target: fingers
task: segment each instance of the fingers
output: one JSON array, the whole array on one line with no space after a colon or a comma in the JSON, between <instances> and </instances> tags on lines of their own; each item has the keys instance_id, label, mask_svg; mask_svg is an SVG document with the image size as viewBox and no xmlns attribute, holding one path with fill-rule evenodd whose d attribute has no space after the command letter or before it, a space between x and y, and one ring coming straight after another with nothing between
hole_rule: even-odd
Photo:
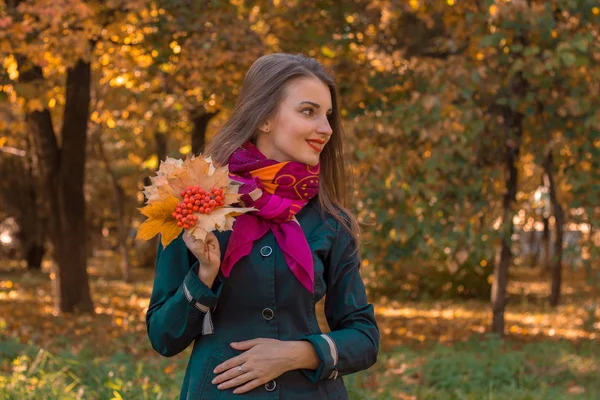
<instances>
[{"instance_id":1,"label":"fingers","mask_svg":"<svg viewBox=\"0 0 600 400\"><path fill-rule=\"evenodd\" d=\"M215 234L212 232L208 232L206 238L206 242L208 243L215 244L213 243L217 240Z\"/></svg>"},{"instance_id":2,"label":"fingers","mask_svg":"<svg viewBox=\"0 0 600 400\"><path fill-rule=\"evenodd\" d=\"M238 350L247 350L257 345L261 342L261 341L260 337L259 339L254 339L240 342L236 342L232 343L231 344L232 347Z\"/></svg>"},{"instance_id":3,"label":"fingers","mask_svg":"<svg viewBox=\"0 0 600 400\"><path fill-rule=\"evenodd\" d=\"M243 354L238 355L238 356L231 358L217 366L213 371L213 373L218 374L225 371L243 364L246 362L246 356Z\"/></svg>"},{"instance_id":4,"label":"fingers","mask_svg":"<svg viewBox=\"0 0 600 400\"><path fill-rule=\"evenodd\" d=\"M233 357L218 365L213 371L213 373L218 374L222 372L238 366L243 364L248 361L248 353L243 353L239 355L234 357ZM245 341L231 343L231 346L239 350L244 349L249 349L259 344L266 339L263 338L258 338Z\"/></svg>"},{"instance_id":5,"label":"fingers","mask_svg":"<svg viewBox=\"0 0 600 400\"><path fill-rule=\"evenodd\" d=\"M234 394L238 394L247 392L257 387L266 382L269 375L263 373L261 368L254 365L249 365L252 356L251 352L246 351L262 343L269 341L271 339L259 338L250 340L231 343L231 347L245 352L224 362L217 366L213 371L217 376L211 381L221 390L235 388ZM242 364L242 372L237 368Z\"/></svg>"},{"instance_id":6,"label":"fingers","mask_svg":"<svg viewBox=\"0 0 600 400\"><path fill-rule=\"evenodd\" d=\"M235 394L239 394L247 392L263 384L262 380L258 379L253 379L253 380L240 387L236 388L233 392Z\"/></svg>"},{"instance_id":7,"label":"fingers","mask_svg":"<svg viewBox=\"0 0 600 400\"><path fill-rule=\"evenodd\" d=\"M243 373L243 374L236 377L218 385L217 388L221 390L229 389L233 387L236 387L256 379L256 378L252 372L246 372L248 373ZM236 370L236 368L233 369Z\"/></svg>"},{"instance_id":8,"label":"fingers","mask_svg":"<svg viewBox=\"0 0 600 400\"><path fill-rule=\"evenodd\" d=\"M210 256L210 252L208 247L208 243L206 242L204 242L203 245L203 255L209 262L211 261Z\"/></svg>"},{"instance_id":9,"label":"fingers","mask_svg":"<svg viewBox=\"0 0 600 400\"><path fill-rule=\"evenodd\" d=\"M184 231L183 238L186 245L194 254L197 258L208 261L210 263L212 258L215 254L219 254L217 250L218 248L218 241L214 233L210 232L207 235L204 241L196 238L195 236L191 235L188 231Z\"/></svg>"},{"instance_id":10,"label":"fingers","mask_svg":"<svg viewBox=\"0 0 600 400\"><path fill-rule=\"evenodd\" d=\"M209 246L212 250L216 250L218 245L218 241L214 233L210 232L209 232L206 237L205 243L206 243L208 249Z\"/></svg>"},{"instance_id":11,"label":"fingers","mask_svg":"<svg viewBox=\"0 0 600 400\"><path fill-rule=\"evenodd\" d=\"M184 229L183 237L184 241L191 243L208 243L212 242L216 240L216 236L211 232L208 233L204 241L200 239L196 238L196 236L192 235L189 231Z\"/></svg>"},{"instance_id":12,"label":"fingers","mask_svg":"<svg viewBox=\"0 0 600 400\"><path fill-rule=\"evenodd\" d=\"M249 373L248 366L242 364L245 369L239 372L239 365L232 368L216 376L211 382L211 383L215 384L219 384Z\"/></svg>"},{"instance_id":13,"label":"fingers","mask_svg":"<svg viewBox=\"0 0 600 400\"><path fill-rule=\"evenodd\" d=\"M183 239L187 246L191 248L195 248L197 247L199 242L201 243L201 241L187 231L184 230Z\"/></svg>"}]
</instances>

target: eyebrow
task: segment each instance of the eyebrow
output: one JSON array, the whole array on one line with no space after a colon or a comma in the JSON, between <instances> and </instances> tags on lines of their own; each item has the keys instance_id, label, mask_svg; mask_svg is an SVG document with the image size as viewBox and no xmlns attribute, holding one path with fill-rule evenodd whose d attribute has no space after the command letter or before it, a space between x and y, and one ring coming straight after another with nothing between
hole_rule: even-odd
<instances>
[{"instance_id":1,"label":"eyebrow","mask_svg":"<svg viewBox=\"0 0 600 400\"><path fill-rule=\"evenodd\" d=\"M306 103L309 104L318 109L320 108L320 105L316 103L308 101L304 101L299 104L301 105ZM331 107L328 111L328 112L332 112L333 111Z\"/></svg>"}]
</instances>

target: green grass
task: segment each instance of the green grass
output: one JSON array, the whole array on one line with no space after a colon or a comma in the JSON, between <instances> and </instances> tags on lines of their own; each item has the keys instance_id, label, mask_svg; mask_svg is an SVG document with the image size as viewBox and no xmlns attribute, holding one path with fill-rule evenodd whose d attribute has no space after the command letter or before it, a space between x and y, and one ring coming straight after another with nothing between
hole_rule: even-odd
<instances>
[{"instance_id":1,"label":"green grass","mask_svg":"<svg viewBox=\"0 0 600 400\"><path fill-rule=\"evenodd\" d=\"M188 352L169 359L159 356L140 359L130 354L120 352L107 356L97 356L84 349L75 355L66 350L53 352L31 346L24 346L13 341L0 342L0 400L45 399L51 400L98 399L171 399L177 398L185 370Z\"/></svg>"},{"instance_id":2,"label":"green grass","mask_svg":"<svg viewBox=\"0 0 600 400\"><path fill-rule=\"evenodd\" d=\"M568 342L543 342L520 345L507 343L490 336L486 337L474 336L471 340L447 346L438 344L416 351L406 348L399 348L389 354L385 354L373 369L348 378L347 385L354 399L390 399L401 398L400 393L413 396L417 399L480 400L508 399L515 400L578 399L600 400L600 350L597 342L587 341L574 345ZM378 376L375 386L378 390L370 390L365 388L373 374Z\"/></svg>"},{"instance_id":3,"label":"green grass","mask_svg":"<svg viewBox=\"0 0 600 400\"><path fill-rule=\"evenodd\" d=\"M401 398L474 400L487 399L535 400L558 399L600 399L600 350L596 341L581 342L577 345L566 342L544 342L521 345L508 343L489 337L480 336L449 346L433 344L417 350L402 346L387 354L380 354L378 363L370 370L344 377L351 399L397 399ZM169 359L149 353L142 358L122 352L100 357L84 347L76 355L67 350L50 351L8 339L0 342L0 400L51 399L172 399L178 396L189 351ZM149 346L145 342L138 346Z\"/></svg>"}]
</instances>

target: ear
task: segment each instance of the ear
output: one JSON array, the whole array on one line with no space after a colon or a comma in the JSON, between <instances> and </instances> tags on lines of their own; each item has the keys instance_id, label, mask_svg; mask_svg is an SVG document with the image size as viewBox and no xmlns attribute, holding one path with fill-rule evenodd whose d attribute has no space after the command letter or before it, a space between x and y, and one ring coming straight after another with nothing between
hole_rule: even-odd
<instances>
[{"instance_id":1,"label":"ear","mask_svg":"<svg viewBox=\"0 0 600 400\"><path fill-rule=\"evenodd\" d=\"M261 131L263 133L268 133L270 130L270 122L265 122L259 127L259 131Z\"/></svg>"}]
</instances>

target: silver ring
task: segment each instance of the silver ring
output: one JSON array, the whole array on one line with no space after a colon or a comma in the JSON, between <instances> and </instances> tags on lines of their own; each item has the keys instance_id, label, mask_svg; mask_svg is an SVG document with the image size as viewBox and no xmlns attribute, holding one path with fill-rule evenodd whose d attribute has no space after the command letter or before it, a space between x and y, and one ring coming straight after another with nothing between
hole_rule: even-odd
<instances>
[{"instance_id":1,"label":"silver ring","mask_svg":"<svg viewBox=\"0 0 600 400\"><path fill-rule=\"evenodd\" d=\"M240 365L237 367L237 371L241 373L245 372L243 370L243 369L242 365Z\"/></svg>"}]
</instances>

